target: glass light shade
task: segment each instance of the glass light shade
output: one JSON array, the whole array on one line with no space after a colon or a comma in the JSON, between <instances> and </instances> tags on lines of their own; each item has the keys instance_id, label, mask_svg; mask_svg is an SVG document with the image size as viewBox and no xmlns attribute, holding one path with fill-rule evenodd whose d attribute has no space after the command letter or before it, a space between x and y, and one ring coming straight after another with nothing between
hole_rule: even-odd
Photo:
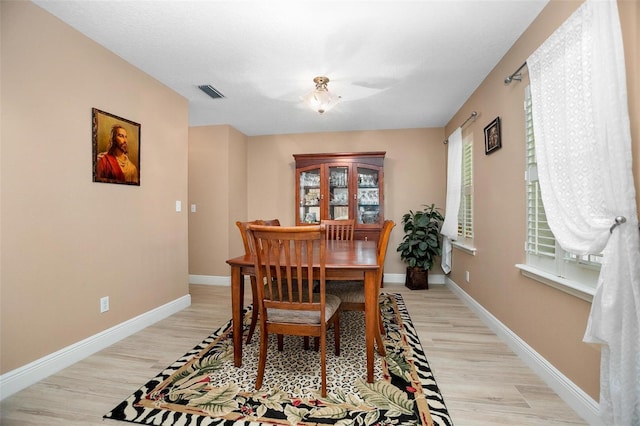
<instances>
[{"instance_id":1,"label":"glass light shade","mask_svg":"<svg viewBox=\"0 0 640 426\"><path fill-rule=\"evenodd\" d=\"M340 97L328 91L327 86L329 79L325 77L316 77L314 80L317 88L302 98L309 106L311 108L321 114L331 109L340 101Z\"/></svg>"}]
</instances>

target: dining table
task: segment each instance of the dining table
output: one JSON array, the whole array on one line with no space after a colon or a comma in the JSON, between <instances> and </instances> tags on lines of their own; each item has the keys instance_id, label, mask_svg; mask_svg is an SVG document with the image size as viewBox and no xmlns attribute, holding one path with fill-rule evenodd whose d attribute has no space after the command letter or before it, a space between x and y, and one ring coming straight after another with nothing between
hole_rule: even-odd
<instances>
[{"instance_id":1,"label":"dining table","mask_svg":"<svg viewBox=\"0 0 640 426\"><path fill-rule=\"evenodd\" d=\"M360 280L364 281L365 301L365 321L367 381L372 384L374 375L374 350L376 334L380 332L378 324L378 287L376 282L377 272L379 268L376 257L377 245L376 241L358 240L328 240L326 243L325 280ZM246 254L226 260L231 268L231 286L234 363L235 367L241 367L242 363L243 337L243 321L245 276L255 275L255 255Z\"/></svg>"}]
</instances>

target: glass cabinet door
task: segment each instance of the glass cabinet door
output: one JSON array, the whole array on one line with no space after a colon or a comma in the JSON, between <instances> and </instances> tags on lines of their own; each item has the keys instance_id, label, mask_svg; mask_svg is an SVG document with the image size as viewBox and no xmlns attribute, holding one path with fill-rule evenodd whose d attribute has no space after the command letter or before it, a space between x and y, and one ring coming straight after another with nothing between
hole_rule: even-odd
<instances>
[{"instance_id":1,"label":"glass cabinet door","mask_svg":"<svg viewBox=\"0 0 640 426\"><path fill-rule=\"evenodd\" d=\"M384 219L384 162L385 152L377 151L375 152L347 153L316 153L294 154L295 162L295 222L297 226L303 225L318 224L323 220L355 220L354 238L361 240L378 240Z\"/></svg>"},{"instance_id":2,"label":"glass cabinet door","mask_svg":"<svg viewBox=\"0 0 640 426\"><path fill-rule=\"evenodd\" d=\"M344 220L349 219L349 204L350 200L349 191L349 170L348 166L334 166L329 168L329 209L328 218L332 220Z\"/></svg>"},{"instance_id":3,"label":"glass cabinet door","mask_svg":"<svg viewBox=\"0 0 640 426\"><path fill-rule=\"evenodd\" d=\"M309 170L300 172L299 177L299 198L300 202L299 211L299 222L310 224L315 224L319 223L321 218L320 211L320 207L321 193L320 189L321 177L321 168L315 168Z\"/></svg>"},{"instance_id":4,"label":"glass cabinet door","mask_svg":"<svg viewBox=\"0 0 640 426\"><path fill-rule=\"evenodd\" d=\"M356 223L366 225L376 225L380 222L381 214L379 183L379 170L371 168L361 167L357 167L357 202Z\"/></svg>"}]
</instances>

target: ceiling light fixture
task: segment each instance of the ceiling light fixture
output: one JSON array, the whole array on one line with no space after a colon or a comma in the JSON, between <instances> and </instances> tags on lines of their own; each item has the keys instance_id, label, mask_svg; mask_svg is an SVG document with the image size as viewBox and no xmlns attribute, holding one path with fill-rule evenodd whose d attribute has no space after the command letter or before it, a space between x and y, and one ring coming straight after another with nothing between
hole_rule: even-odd
<instances>
[{"instance_id":1,"label":"ceiling light fixture","mask_svg":"<svg viewBox=\"0 0 640 426\"><path fill-rule=\"evenodd\" d=\"M341 97L334 94L328 91L327 85L329 81L329 78L324 76L319 76L312 79L316 85L316 89L303 97L303 100L315 111L321 114L331 109L340 101Z\"/></svg>"}]
</instances>

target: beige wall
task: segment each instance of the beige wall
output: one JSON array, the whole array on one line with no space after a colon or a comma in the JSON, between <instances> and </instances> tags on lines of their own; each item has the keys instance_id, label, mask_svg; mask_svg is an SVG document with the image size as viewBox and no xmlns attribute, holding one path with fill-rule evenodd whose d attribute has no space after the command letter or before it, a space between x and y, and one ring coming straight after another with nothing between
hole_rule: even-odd
<instances>
[{"instance_id":1,"label":"beige wall","mask_svg":"<svg viewBox=\"0 0 640 426\"><path fill-rule=\"evenodd\" d=\"M189 212L189 273L193 275L229 276L229 269L224 260L244 253L244 248L234 221L246 221L247 213L247 137L231 127L226 126L212 126L192 127L189 131L189 205L196 204L196 212Z\"/></svg>"},{"instance_id":2,"label":"beige wall","mask_svg":"<svg viewBox=\"0 0 640 426\"><path fill-rule=\"evenodd\" d=\"M582 342L590 307L589 303L522 276L514 265L525 261L523 246L525 240L524 143L524 88L529 83L525 67L522 82L502 83L505 77L515 71L544 40L575 11L582 1L554 1L550 3L453 118L447 128L448 133L475 108L480 114L477 121L465 128L465 134L473 134L474 143L474 217L476 257L454 250L451 279L459 285L472 297L592 397L597 400L599 395L599 349ZM619 2L626 56L629 87L629 102L633 142L635 183L637 188L640 175L640 135L638 79L638 58L640 54L638 43L640 7L636 1L624 0ZM484 155L483 128L498 115L502 121L502 149L488 156ZM470 283L465 283L465 270L470 272Z\"/></svg>"},{"instance_id":3,"label":"beige wall","mask_svg":"<svg viewBox=\"0 0 640 426\"><path fill-rule=\"evenodd\" d=\"M188 294L188 217L186 211L175 212L175 200L187 201L188 133L188 102L180 96L30 2L1 1L2 44L1 95L2 110L0 170L1 174L0 283L1 373L7 372ZM140 187L92 182L92 146L91 113L92 106L141 124L141 183ZM110 312L99 314L99 298L110 296Z\"/></svg>"},{"instance_id":4,"label":"beige wall","mask_svg":"<svg viewBox=\"0 0 640 426\"><path fill-rule=\"evenodd\" d=\"M384 163L384 218L396 221L396 226L391 234L387 259L385 266L385 273L404 273L405 268L395 250L402 237L400 219L410 209L421 209L423 204L433 203L444 208L445 194L445 173L446 165L443 129L422 129L282 135L249 138L249 183L249 217L278 216L283 224L293 225L295 221L295 165L293 154L321 152L351 152L386 151ZM442 273L436 268L433 273Z\"/></svg>"},{"instance_id":5,"label":"beige wall","mask_svg":"<svg viewBox=\"0 0 640 426\"><path fill-rule=\"evenodd\" d=\"M239 234L233 223L237 220L251 220L257 218L279 218L283 225L293 225L295 221L295 166L293 154L317 152L347 152L386 151L384 176L385 194L385 217L393 220L398 224L391 234L389 255L384 270L389 273L404 273L404 266L394 251L402 236L400 222L403 214L410 209L420 209L422 204L435 203L444 208L445 190L445 147L442 129L425 129L274 135L248 138L247 151L239 149L233 154L228 147L239 145L225 134L218 135L221 139L216 139L215 133L220 131L220 125L190 129L190 150L207 143L207 148L199 148L198 153L208 152L207 160L190 157L190 177L195 166L199 171L198 176L214 179L211 174L213 169L217 179L225 179L230 172L228 164L235 164L235 169L244 170L242 162L246 162L246 179L239 175L228 191L215 185L218 190L212 191L202 182L190 182L190 200L198 198L209 204L221 206L214 221L190 218L190 273L196 275L229 276L229 269L224 260L242 254L243 250ZM230 238L228 246L221 237L230 228ZM209 215L198 208L198 214ZM436 268L434 273L442 273Z\"/></svg>"}]
</instances>

